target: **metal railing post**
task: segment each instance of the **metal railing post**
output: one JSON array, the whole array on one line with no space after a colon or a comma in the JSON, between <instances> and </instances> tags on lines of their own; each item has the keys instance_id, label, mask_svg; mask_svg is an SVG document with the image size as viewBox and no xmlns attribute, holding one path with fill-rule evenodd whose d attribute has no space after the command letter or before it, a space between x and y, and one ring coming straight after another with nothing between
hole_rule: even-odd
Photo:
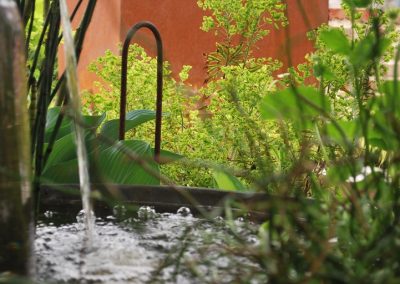
<instances>
[{"instance_id":1,"label":"metal railing post","mask_svg":"<svg viewBox=\"0 0 400 284\"><path fill-rule=\"evenodd\" d=\"M160 159L161 139L162 107L163 85L163 49L161 37L159 32L155 25L150 22L145 21L135 24L128 32L123 46L122 53L121 85L120 109L119 140L125 140L125 127L126 107L127 85L127 60L130 42L138 30L142 28L147 28L152 32L156 40L157 50L157 87L156 110L155 135L154 158L157 163Z\"/></svg>"}]
</instances>

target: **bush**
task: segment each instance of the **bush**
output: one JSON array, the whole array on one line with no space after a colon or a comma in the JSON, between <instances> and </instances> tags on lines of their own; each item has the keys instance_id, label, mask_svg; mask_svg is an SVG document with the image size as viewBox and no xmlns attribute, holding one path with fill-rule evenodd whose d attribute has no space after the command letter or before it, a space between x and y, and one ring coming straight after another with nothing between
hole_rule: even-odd
<instances>
[{"instance_id":1,"label":"bush","mask_svg":"<svg viewBox=\"0 0 400 284\"><path fill-rule=\"evenodd\" d=\"M272 126L261 123L258 108L259 101L265 93L275 88L275 82L271 74L281 65L275 61L264 59L264 64L260 65L258 60L259 67L255 70L240 66L228 66L222 69L224 76L199 90L194 90L184 85L183 81L188 75L189 67L184 67L180 75L182 80L178 82L171 78L167 63L164 72L165 78L163 110L165 114L163 121L163 148L167 150L185 155L192 163L191 167L179 165L164 166L164 173L180 184L184 185L213 187L212 171L207 168L205 160L227 165L241 170L240 176L249 183L252 179L258 162L259 151L266 148L266 140L260 139L250 145L246 143L249 137L266 136ZM107 51L105 55L92 64L90 68L102 79L103 83L96 82L99 92L94 95L86 94L84 98L86 112L93 114L107 112L109 118L117 118L119 109L120 69L120 57ZM142 48L136 45L131 45L128 61L128 109L154 109L155 100L156 60L148 56ZM129 135L149 141L153 141L154 129L152 123L142 127ZM234 85L238 86L236 97L231 97L229 90ZM253 121L249 128L249 119ZM203 165L197 168L196 164Z\"/></svg>"}]
</instances>

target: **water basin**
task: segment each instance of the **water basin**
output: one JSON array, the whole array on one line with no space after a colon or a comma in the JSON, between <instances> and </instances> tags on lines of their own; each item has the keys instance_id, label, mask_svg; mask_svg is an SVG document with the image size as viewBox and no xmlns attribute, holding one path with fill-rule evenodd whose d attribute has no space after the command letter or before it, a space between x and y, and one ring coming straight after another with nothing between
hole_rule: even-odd
<instances>
[{"instance_id":1,"label":"water basin","mask_svg":"<svg viewBox=\"0 0 400 284\"><path fill-rule=\"evenodd\" d=\"M90 248L85 241L85 229L81 212L71 220L71 214L51 211L41 213L36 230L35 246L37 281L49 283L266 283L265 273L257 261L247 256L249 250L260 250L257 235L258 225L243 218L239 218L227 221L220 217L206 219L193 216L189 208L179 208L176 213L160 213L148 206L141 206L134 216L129 216L123 204L113 209L113 215L95 218L93 243Z\"/></svg>"}]
</instances>

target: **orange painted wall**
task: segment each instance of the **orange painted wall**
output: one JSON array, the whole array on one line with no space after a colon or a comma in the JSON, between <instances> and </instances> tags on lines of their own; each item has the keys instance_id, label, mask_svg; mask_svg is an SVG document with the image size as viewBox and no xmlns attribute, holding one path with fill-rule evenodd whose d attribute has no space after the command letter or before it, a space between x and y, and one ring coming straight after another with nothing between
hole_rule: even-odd
<instances>
[{"instance_id":1,"label":"orange painted wall","mask_svg":"<svg viewBox=\"0 0 400 284\"><path fill-rule=\"evenodd\" d=\"M105 50L110 49L117 52L117 46L124 38L126 33L131 26L139 21L148 20L154 23L160 30L164 43L165 58L170 62L173 74L177 75L183 65L192 65L190 84L201 85L206 77L204 68L205 60L203 54L214 50L216 39L211 33L206 33L200 30L203 15L203 11L198 8L195 0L98 0L93 20L89 29L79 65L80 80L81 88L92 89L94 75L87 71L87 66L90 62L103 54ZM287 0L289 24L286 31L284 29L274 30L263 40L259 44L255 55L276 58L288 65L288 60L286 44L290 42L291 65L296 65L304 61L304 55L312 50L312 44L306 39L306 32L328 22L328 0ZM154 55L155 44L153 39L147 31L139 31L133 42L138 42ZM307 20L305 21L298 2L302 4ZM77 0L69 0L70 11ZM286 33L290 35L288 42Z\"/></svg>"}]
</instances>

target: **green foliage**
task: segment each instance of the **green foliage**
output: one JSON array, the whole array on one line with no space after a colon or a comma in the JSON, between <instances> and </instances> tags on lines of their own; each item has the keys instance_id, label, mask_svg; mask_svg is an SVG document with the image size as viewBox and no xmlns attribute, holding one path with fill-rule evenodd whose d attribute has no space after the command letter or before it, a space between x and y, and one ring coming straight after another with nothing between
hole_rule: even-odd
<instances>
[{"instance_id":1,"label":"green foliage","mask_svg":"<svg viewBox=\"0 0 400 284\"><path fill-rule=\"evenodd\" d=\"M275 88L275 82L272 77L272 73L280 66L279 62L268 59L250 59L251 63L262 62L257 69L250 69L243 65L237 66L228 66L223 68L224 76L218 80L211 82L205 87L197 91L188 89L182 82L177 82L172 78L167 68L164 70L165 80L163 110L165 114L162 128L163 148L172 152L184 155L188 161L194 161L191 167L179 165L170 165L162 167L162 172L173 179L177 183L183 185L210 187L214 185L212 172L202 160L206 160L226 165L240 170L239 176L245 183L250 184L252 179L252 175L257 173L257 162L259 153L253 146L263 149L267 146L262 139L255 141L252 146L242 142L253 136L265 135L273 123L266 125L260 121L258 104L264 93ZM148 56L142 48L134 44L130 48L128 63L128 108L141 109L154 109L155 101L156 60ZM85 100L86 112L101 113L105 111L112 117L116 117L119 106L119 75L120 57L106 51L105 56L100 58L91 65L90 69L98 75L106 85L98 83L99 92L94 95L86 94ZM152 142L154 134L154 125L146 124L127 135ZM185 67L179 76L185 80L190 67ZM233 98L230 90L233 85L236 90L236 94ZM248 119L254 120L254 125L249 128Z\"/></svg>"},{"instance_id":2,"label":"green foliage","mask_svg":"<svg viewBox=\"0 0 400 284\"><path fill-rule=\"evenodd\" d=\"M248 38L252 37L261 38L267 35L268 33L264 26L266 24L273 24L277 26L281 25L285 20L284 9L285 11L285 4L280 0L249 0L245 1L237 0L200 0L197 2L199 7L205 11L210 10L212 15L203 17L202 30L208 32L213 30L216 35L221 35L225 38L232 39L234 36L239 35ZM255 30L262 27L264 28L258 31Z\"/></svg>"},{"instance_id":3,"label":"green foliage","mask_svg":"<svg viewBox=\"0 0 400 284\"><path fill-rule=\"evenodd\" d=\"M327 48L338 54L346 54L350 53L351 49L351 47L350 43L343 30L339 29L329 29L325 30L322 30L319 35L320 40L324 43Z\"/></svg>"},{"instance_id":4,"label":"green foliage","mask_svg":"<svg viewBox=\"0 0 400 284\"><path fill-rule=\"evenodd\" d=\"M318 89L300 86L296 80L289 82L289 88L267 95L260 104L264 119L281 119L294 125L315 124L314 131L308 130L308 140L304 135L304 128L292 128L302 153L295 168L277 181L280 194L289 193L291 177L304 172L308 177L313 201L298 198L290 206L281 203L274 208L276 214L260 228L260 236L265 253L262 258L271 282L285 282L288 276L293 283L315 282L340 283L383 282L395 283L399 281L400 272L398 266L400 260L394 249L399 247L399 207L399 163L397 159L400 142L398 131L399 119L398 78L385 80L383 62L394 55L392 46L398 38L392 34L392 27L386 16L372 6L372 1L347 1L350 15L357 15L355 8L366 7L372 12L369 20L364 23L353 17L353 27L348 37L342 29L322 27L317 37L317 50L310 58L312 63L310 67L318 79ZM310 150L317 145L319 151L319 161L326 171L325 175L306 167L315 157ZM338 100L342 100L344 108L351 105L352 113L346 114L347 110L337 105ZM340 98L338 94L341 89L346 94ZM323 96L325 103L321 104ZM299 97L310 98L305 100Z\"/></svg>"},{"instance_id":5,"label":"green foliage","mask_svg":"<svg viewBox=\"0 0 400 284\"><path fill-rule=\"evenodd\" d=\"M269 34L270 28L274 27L277 28L286 24L285 10L286 6L281 0L248 0L244 1L240 0L200 0L196 2L202 10L211 12L211 16L204 16L201 29L207 32L213 32L220 39L216 45L216 51L212 52L207 55L207 71L209 76L208 80L216 79L224 75L221 69L225 66L240 65L246 65L248 69L257 68L265 62L252 61L252 52L258 42Z\"/></svg>"},{"instance_id":6,"label":"green foliage","mask_svg":"<svg viewBox=\"0 0 400 284\"><path fill-rule=\"evenodd\" d=\"M105 121L105 114L98 116L83 116L84 121L86 146L91 163L88 168L91 169L91 181L94 182L101 176L100 182L105 182L119 184L148 184L157 185L160 183L159 176L159 167L152 159L154 153L149 144L143 141L136 140L122 141L115 145L111 143L117 139L118 127L114 120ZM49 152L41 178L47 183L63 183L68 184L79 183L78 164L76 152L77 152L72 130L73 124L71 119L67 117L63 119L62 125L52 148L47 144L46 153ZM150 120L155 118L154 111L136 110L126 114L126 131L134 128ZM56 121L60 113L60 108L53 108L48 111L47 117L46 136L50 138L53 134ZM96 131L102 123L102 127L96 138ZM151 171L145 169L143 165L144 163ZM107 139L108 143L104 143L103 139ZM172 160L181 158L179 157L173 157Z\"/></svg>"},{"instance_id":7,"label":"green foliage","mask_svg":"<svg viewBox=\"0 0 400 284\"><path fill-rule=\"evenodd\" d=\"M135 128L141 124L151 120L155 119L156 116L155 111L145 110L136 110L130 112L126 114L126 119L125 132ZM119 132L119 119L115 119L107 121L103 124L100 133L105 136L109 137L109 138L114 140L118 140Z\"/></svg>"},{"instance_id":8,"label":"green foliage","mask_svg":"<svg viewBox=\"0 0 400 284\"><path fill-rule=\"evenodd\" d=\"M300 120L300 119L314 121L322 112L329 113L330 107L330 103L325 96L315 89L311 87L306 87L299 87L276 92L265 97L261 106L261 110L263 118L268 119L289 119L293 121Z\"/></svg>"},{"instance_id":9,"label":"green foliage","mask_svg":"<svg viewBox=\"0 0 400 284\"><path fill-rule=\"evenodd\" d=\"M66 76L59 76L58 71L58 50L62 40L60 20L61 21L59 1L54 0L44 1L23 1L15 0L20 11L26 34L27 74L27 84L31 132L31 145L34 176L35 180L35 195L39 194L41 178L45 167L45 160L50 159L49 155L54 145L54 141L62 138L70 132L71 121L67 122L55 118L53 113L49 110L49 117L46 112L55 104L59 105L66 104L69 98L69 94L64 81ZM76 52L78 58L85 36L87 29L92 17L96 4L96 0L89 0L83 9L82 7L80 20L76 22L78 27L75 37L74 46L71 46L70 53ZM34 200L39 201L38 196L34 196ZM59 151L61 157L65 154ZM85 122L90 124L90 120Z\"/></svg>"},{"instance_id":10,"label":"green foliage","mask_svg":"<svg viewBox=\"0 0 400 284\"><path fill-rule=\"evenodd\" d=\"M269 59L252 59L242 46L253 47L255 42L268 33L258 25L268 23L263 14L268 4L277 9L277 14L270 19L282 21L280 1L205 1L198 1L202 9L211 10L211 17L204 19L203 28L233 40L227 43L223 38L214 62L218 75L200 90L192 90L184 86L190 67L184 67L180 75L181 81L175 82L166 66L163 137L163 152L169 160L181 159L172 152L182 153L188 159L182 164L163 166L161 170L182 185L215 186L226 189L242 190L250 186L264 192L272 191L275 195L260 205L269 218L258 230L259 238L254 244L240 239L242 245L228 251L257 262L253 273L267 276L269 283L398 283L400 278L400 260L398 252L400 245L400 135L399 78L386 79L383 62L393 58L394 44L398 44L393 14L387 16L374 5L383 1L363 0L346 0L345 6L352 23L351 31L323 26L313 36L317 50L308 57L309 62L297 68L291 68L286 79L276 83L272 75L280 64ZM127 115L129 137L152 141L154 127L149 123L154 113L137 109L155 109L155 61L138 46L132 46L128 63L128 108L136 110ZM100 159L99 173L110 181L127 184L160 182L143 169L143 162L157 173L159 168L151 159L153 152L148 143L132 139L110 147L95 142L91 148L91 162ZM86 94L86 111L92 114L108 112L111 120L118 117L120 58L108 52L90 67L107 85L98 84L99 91L97 95ZM77 170L73 140L70 132L71 120L64 118L52 149L40 174L46 178L62 182L76 180ZM41 156L50 145L60 110L48 109L55 81L43 79L39 86L41 99L36 118L37 126L32 133L38 138L33 141L39 167ZM41 76L48 79L54 75L54 43L58 37L56 1L52 1L54 17L46 39L47 54L43 58ZM114 141L117 129L116 122L106 123L103 115L84 118L89 127L86 138L88 145L102 137L94 131L100 127ZM358 8L366 8L371 16L367 21L362 21ZM246 41L241 47L232 38L242 34ZM312 74L318 80L307 87L306 77ZM205 159L226 165L230 169L209 165ZM232 222L227 222L229 229L236 236ZM195 260L191 259L190 268L195 271ZM31 73L35 77L40 68L35 67ZM35 83L29 85L32 98ZM397 45L397 62L400 53Z\"/></svg>"},{"instance_id":11,"label":"green foliage","mask_svg":"<svg viewBox=\"0 0 400 284\"><path fill-rule=\"evenodd\" d=\"M224 171L218 170L214 170L213 173L213 177L216 183L216 188L222 189L224 190L239 191L243 191L246 189L245 188L241 182L233 175Z\"/></svg>"},{"instance_id":12,"label":"green foliage","mask_svg":"<svg viewBox=\"0 0 400 284\"><path fill-rule=\"evenodd\" d=\"M35 50L39 43L40 36L42 32L43 24L44 26L43 9L43 3L42 1L38 1L35 8L34 18L34 22L32 26L32 29L29 42L28 43L27 65L30 66L32 65L35 55ZM41 50L39 56L39 61L43 61L44 52L45 51ZM40 70L36 70L36 75L38 75Z\"/></svg>"}]
</instances>

